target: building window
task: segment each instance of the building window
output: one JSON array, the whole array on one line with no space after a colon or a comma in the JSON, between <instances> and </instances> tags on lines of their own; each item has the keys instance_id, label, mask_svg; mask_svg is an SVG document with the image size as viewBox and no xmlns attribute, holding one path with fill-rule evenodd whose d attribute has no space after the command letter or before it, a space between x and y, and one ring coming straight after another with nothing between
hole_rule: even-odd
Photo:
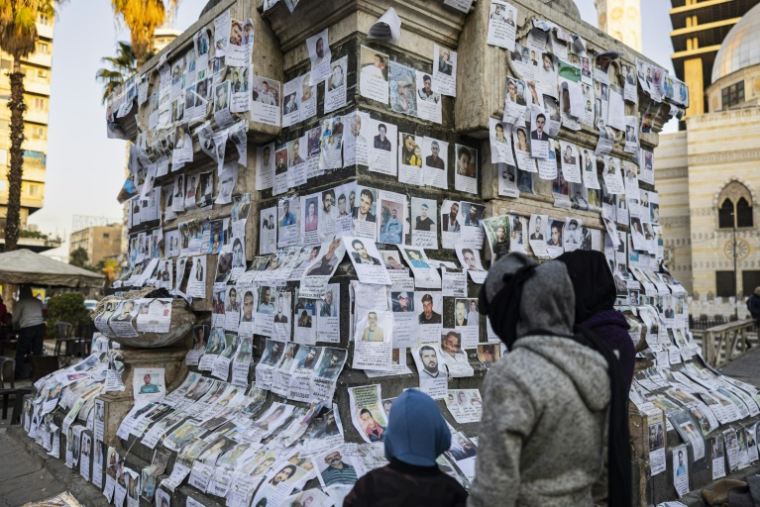
<instances>
[{"instance_id":1,"label":"building window","mask_svg":"<svg viewBox=\"0 0 760 507\"><path fill-rule=\"evenodd\" d=\"M37 47L37 52L41 54L45 54L45 55L49 54L49 47L48 43L38 42Z\"/></svg>"},{"instance_id":2,"label":"building window","mask_svg":"<svg viewBox=\"0 0 760 507\"><path fill-rule=\"evenodd\" d=\"M735 226L740 228L747 227L753 227L753 216L752 197L747 187L738 181L732 181L722 190L718 198L719 207L718 212L718 225L719 229L733 229Z\"/></svg>"},{"instance_id":3,"label":"building window","mask_svg":"<svg viewBox=\"0 0 760 507\"><path fill-rule=\"evenodd\" d=\"M724 298L736 296L736 287L735 285L736 279L734 271L716 271L716 296Z\"/></svg>"},{"instance_id":4,"label":"building window","mask_svg":"<svg viewBox=\"0 0 760 507\"><path fill-rule=\"evenodd\" d=\"M746 270L742 272L742 279L743 295L750 295L754 292L755 288L760 287L760 271L750 271Z\"/></svg>"},{"instance_id":5,"label":"building window","mask_svg":"<svg viewBox=\"0 0 760 507\"><path fill-rule=\"evenodd\" d=\"M28 188L28 192L30 197L38 197L40 194L40 185L34 184L29 184Z\"/></svg>"},{"instance_id":6,"label":"building window","mask_svg":"<svg viewBox=\"0 0 760 507\"><path fill-rule=\"evenodd\" d=\"M33 105L34 109L41 111L43 111L47 109L47 104L45 99L41 98L35 98L34 101Z\"/></svg>"},{"instance_id":7,"label":"building window","mask_svg":"<svg viewBox=\"0 0 760 507\"><path fill-rule=\"evenodd\" d=\"M37 126L32 129L32 138L38 140L42 140L46 139L46 131L44 127L41 127Z\"/></svg>"},{"instance_id":8,"label":"building window","mask_svg":"<svg viewBox=\"0 0 760 507\"><path fill-rule=\"evenodd\" d=\"M48 73L46 70L38 69L37 72L37 78L44 80L47 80L48 78Z\"/></svg>"},{"instance_id":9,"label":"building window","mask_svg":"<svg viewBox=\"0 0 760 507\"><path fill-rule=\"evenodd\" d=\"M50 24L48 16L44 14L39 14L38 22L43 25L48 25Z\"/></svg>"},{"instance_id":10,"label":"building window","mask_svg":"<svg viewBox=\"0 0 760 507\"><path fill-rule=\"evenodd\" d=\"M745 99L744 80L722 89L722 108L727 109L736 105L743 103Z\"/></svg>"},{"instance_id":11,"label":"building window","mask_svg":"<svg viewBox=\"0 0 760 507\"><path fill-rule=\"evenodd\" d=\"M743 196L736 202L737 227L753 227L752 207Z\"/></svg>"},{"instance_id":12,"label":"building window","mask_svg":"<svg viewBox=\"0 0 760 507\"><path fill-rule=\"evenodd\" d=\"M8 70L12 68L12 61L4 58L0 60L0 68L4 70Z\"/></svg>"}]
</instances>

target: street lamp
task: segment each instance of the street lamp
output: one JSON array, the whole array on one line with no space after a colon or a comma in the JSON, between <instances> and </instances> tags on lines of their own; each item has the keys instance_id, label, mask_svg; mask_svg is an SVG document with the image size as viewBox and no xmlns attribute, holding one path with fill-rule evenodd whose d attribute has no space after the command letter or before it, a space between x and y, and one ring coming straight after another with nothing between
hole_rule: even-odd
<instances>
[{"instance_id":1,"label":"street lamp","mask_svg":"<svg viewBox=\"0 0 760 507\"><path fill-rule=\"evenodd\" d=\"M735 321L738 321L738 292L739 284L738 280L737 257L737 241L736 237L737 227L737 219L735 209L731 211L731 215L733 224L733 228L732 232L733 236L733 248L732 246L733 254L734 267L735 297Z\"/></svg>"}]
</instances>

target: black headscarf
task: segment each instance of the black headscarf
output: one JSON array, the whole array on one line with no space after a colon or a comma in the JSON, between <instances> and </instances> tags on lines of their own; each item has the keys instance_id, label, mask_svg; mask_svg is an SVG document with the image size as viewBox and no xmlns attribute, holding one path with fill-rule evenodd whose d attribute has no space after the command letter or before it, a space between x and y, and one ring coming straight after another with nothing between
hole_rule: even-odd
<instances>
[{"instance_id":1,"label":"black headscarf","mask_svg":"<svg viewBox=\"0 0 760 507\"><path fill-rule=\"evenodd\" d=\"M506 273L502 275L503 288L489 301L486 292L485 285L483 285L479 294L479 302L478 307L482 313L488 314L493 330L511 352L517 339L516 328L520 316L519 312L524 283L535 273L536 264L521 267L516 273Z\"/></svg>"},{"instance_id":2,"label":"black headscarf","mask_svg":"<svg viewBox=\"0 0 760 507\"><path fill-rule=\"evenodd\" d=\"M632 507L631 448L627 411L628 401L627 382L617 356L604 340L591 331L575 324L574 335L567 337L599 352L607 362L611 396L609 408L608 455L608 505L618 507ZM524 285L536 272L537 264L526 256L509 254L493 265L479 295L479 309L488 316L494 331L511 351L517 338L517 323L520 318L520 305ZM559 257L572 256L572 264L576 267L586 263L595 270L600 264L599 274L606 273L612 283L612 291L607 286L596 291L594 280L586 280L585 285L578 276L578 283L570 274L575 270L565 261L566 267L574 288L580 286L581 295L576 297L576 308L581 300L584 313L596 309L592 314L608 308L612 310L615 299L615 287L604 255L598 252L581 251L579 255L565 254ZM535 330L529 334L553 334ZM588 294L584 299L583 292Z\"/></svg>"},{"instance_id":3,"label":"black headscarf","mask_svg":"<svg viewBox=\"0 0 760 507\"><path fill-rule=\"evenodd\" d=\"M593 251L575 250L576 251L563 253L556 260L563 262L566 266L575 294L575 323L579 324L584 322L594 315L602 311L613 310L616 299L616 286L605 256L602 252Z\"/></svg>"}]
</instances>

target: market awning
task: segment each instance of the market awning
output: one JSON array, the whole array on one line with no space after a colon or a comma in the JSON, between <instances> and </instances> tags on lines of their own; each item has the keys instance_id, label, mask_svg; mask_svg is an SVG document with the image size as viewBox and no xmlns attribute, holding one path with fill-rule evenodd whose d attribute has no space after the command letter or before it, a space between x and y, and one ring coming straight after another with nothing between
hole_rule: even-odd
<instances>
[{"instance_id":1,"label":"market awning","mask_svg":"<svg viewBox=\"0 0 760 507\"><path fill-rule=\"evenodd\" d=\"M61 262L33 252L27 249L18 249L13 251L0 253L0 283L45 285L54 286L77 287L101 287L105 279L103 275Z\"/></svg>"}]
</instances>

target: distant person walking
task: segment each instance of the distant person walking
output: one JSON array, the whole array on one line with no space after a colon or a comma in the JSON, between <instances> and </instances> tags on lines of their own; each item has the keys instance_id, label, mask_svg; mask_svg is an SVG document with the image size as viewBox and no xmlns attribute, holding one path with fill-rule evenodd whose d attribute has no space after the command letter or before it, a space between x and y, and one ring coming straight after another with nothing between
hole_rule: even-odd
<instances>
[{"instance_id":1,"label":"distant person walking","mask_svg":"<svg viewBox=\"0 0 760 507\"><path fill-rule=\"evenodd\" d=\"M575 295L565 264L553 261L540 265L523 254L510 253L493 264L480 294L479 310L488 316L493 329L510 351L490 368L483 384L483 409L475 476L468 501L469 507L541 507L549 505L557 507L593 506L592 487L602 474L604 434L609 436L609 506L631 507L630 447L627 414L628 393L624 389L622 377L614 352L594 334L580 327L574 334Z\"/></svg>"},{"instance_id":2,"label":"distant person walking","mask_svg":"<svg viewBox=\"0 0 760 507\"><path fill-rule=\"evenodd\" d=\"M753 294L748 298L747 303L747 308L752 318L757 321L760 321L760 286L755 288L755 289Z\"/></svg>"},{"instance_id":3,"label":"distant person walking","mask_svg":"<svg viewBox=\"0 0 760 507\"><path fill-rule=\"evenodd\" d=\"M31 287L27 285L22 285L19 291L19 300L14 304L13 325L19 332L19 340L17 345L15 379L20 380L23 372L27 354L38 356L42 355L45 326L42 311L42 303L32 295Z\"/></svg>"}]
</instances>

